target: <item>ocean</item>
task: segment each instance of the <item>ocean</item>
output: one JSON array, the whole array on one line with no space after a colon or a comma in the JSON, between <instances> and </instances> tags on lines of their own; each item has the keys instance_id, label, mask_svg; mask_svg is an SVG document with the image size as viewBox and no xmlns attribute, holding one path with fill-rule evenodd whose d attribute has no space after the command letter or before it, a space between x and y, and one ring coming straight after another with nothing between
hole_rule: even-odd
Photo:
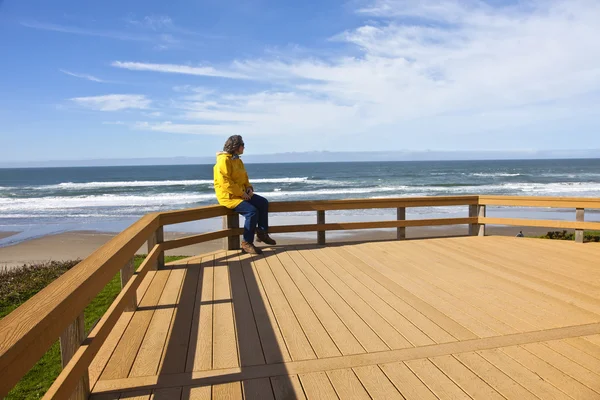
<instances>
[{"instance_id":1,"label":"ocean","mask_svg":"<svg viewBox=\"0 0 600 400\"><path fill-rule=\"evenodd\" d=\"M540 160L380 162L246 164L250 179L257 192L272 201L280 201L483 194L510 195L600 197L600 159ZM211 164L166 166L41 168L0 169L0 231L17 231L22 233L0 240L0 246L48 234L75 230L119 232L146 213L195 207L215 204ZM521 209L496 207L488 209L488 215L574 220L574 210ZM348 210L327 213L327 222L348 221L395 219L395 210ZM459 207L419 208L407 210L407 219L467 216L467 206ZM167 227L171 231L200 232L219 227L220 221L212 220ZM314 223L314 212L273 216L284 223ZM600 221L600 213L586 210L586 220Z\"/></svg>"}]
</instances>

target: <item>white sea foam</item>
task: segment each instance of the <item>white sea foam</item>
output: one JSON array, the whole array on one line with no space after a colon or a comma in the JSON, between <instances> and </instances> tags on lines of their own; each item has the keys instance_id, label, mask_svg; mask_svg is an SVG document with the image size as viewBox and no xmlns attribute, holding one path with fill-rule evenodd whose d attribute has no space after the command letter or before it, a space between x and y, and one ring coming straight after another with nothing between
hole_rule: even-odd
<instances>
[{"instance_id":1,"label":"white sea foam","mask_svg":"<svg viewBox=\"0 0 600 400\"><path fill-rule=\"evenodd\" d=\"M270 197L307 197L314 196L316 197L332 195L361 194L388 192L402 192L409 188L408 186L392 186L390 187L345 188L335 189L323 189L308 191L278 191L265 193L265 196Z\"/></svg>"},{"instance_id":2,"label":"white sea foam","mask_svg":"<svg viewBox=\"0 0 600 400\"><path fill-rule=\"evenodd\" d=\"M48 185L31 187L34 189L41 190L80 190L100 188L119 187L142 187L165 186L183 186L204 185L213 184L213 180L166 180L162 181L127 181L105 182L90 182L80 183L66 182L55 185Z\"/></svg>"},{"instance_id":3,"label":"white sea foam","mask_svg":"<svg viewBox=\"0 0 600 400\"><path fill-rule=\"evenodd\" d=\"M168 193L164 194L143 196L127 195L104 195L61 197L49 197L18 199L14 199L0 198L0 211L11 212L82 208L101 207L146 207L151 206L158 207L162 206L173 207L180 205L190 204L215 200L214 194L180 194Z\"/></svg>"},{"instance_id":4,"label":"white sea foam","mask_svg":"<svg viewBox=\"0 0 600 400\"><path fill-rule=\"evenodd\" d=\"M140 215L152 211L142 211L134 213L131 212L127 213L64 213L57 212L55 213L48 213L46 209L46 213L39 213L21 214L17 213L13 214L0 214L0 219L22 219L35 217L36 219L43 218L54 218L58 217L63 218L105 218L124 217L139 218Z\"/></svg>"},{"instance_id":5,"label":"white sea foam","mask_svg":"<svg viewBox=\"0 0 600 400\"><path fill-rule=\"evenodd\" d=\"M113 181L76 183L72 182L65 182L53 185L46 185L27 187L27 189L44 190L84 190L104 188L139 187L153 187L176 186L191 186L208 185L212 186L214 182L212 179L207 179L203 180L173 180L151 181ZM327 180L317 180L306 177L292 177L288 178L264 178L252 179L250 183L279 183L283 184L298 183L324 185L333 185L344 184L344 182ZM0 189L10 189L10 187L0 187Z\"/></svg>"},{"instance_id":6,"label":"white sea foam","mask_svg":"<svg viewBox=\"0 0 600 400\"><path fill-rule=\"evenodd\" d=\"M559 178L567 178L571 179L576 178L592 178L596 179L600 178L600 173L574 173L571 172L567 173L543 173L538 176L544 177Z\"/></svg>"},{"instance_id":7,"label":"white sea foam","mask_svg":"<svg viewBox=\"0 0 600 400\"><path fill-rule=\"evenodd\" d=\"M473 173L469 175L481 177L509 177L520 176L523 174L517 173Z\"/></svg>"},{"instance_id":8,"label":"white sea foam","mask_svg":"<svg viewBox=\"0 0 600 400\"><path fill-rule=\"evenodd\" d=\"M481 194L484 193L496 193L501 192L504 194L516 193L520 194L533 193L542 193L550 195L555 194L569 194L575 196L589 196L600 195L600 183L574 182L561 182L559 183L507 183L495 185L480 185L458 186L432 186L414 187L415 191L428 192L475 193Z\"/></svg>"},{"instance_id":9,"label":"white sea foam","mask_svg":"<svg viewBox=\"0 0 600 400\"><path fill-rule=\"evenodd\" d=\"M40 214L69 215L93 214L98 208L98 214L108 214L112 215L150 212L159 210L183 208L201 204L216 204L215 193L192 193L170 193L139 195L112 194L77 196L50 196L35 198L0 198L0 214L9 218L18 218L14 215L28 215L40 218ZM437 194L520 194L591 197L600 195L600 183L570 182L548 183L508 183L493 185L445 186L408 186L404 185L356 188L333 188L294 191L277 188L270 192L257 192L274 201L302 199L317 199L359 197L384 197L417 196Z\"/></svg>"}]
</instances>

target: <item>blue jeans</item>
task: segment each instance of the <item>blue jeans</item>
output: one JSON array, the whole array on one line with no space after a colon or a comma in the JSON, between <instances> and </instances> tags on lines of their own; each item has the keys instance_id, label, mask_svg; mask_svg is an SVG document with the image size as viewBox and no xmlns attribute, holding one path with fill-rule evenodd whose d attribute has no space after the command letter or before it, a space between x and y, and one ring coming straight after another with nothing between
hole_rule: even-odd
<instances>
[{"instance_id":1,"label":"blue jeans","mask_svg":"<svg viewBox=\"0 0 600 400\"><path fill-rule=\"evenodd\" d=\"M265 232L268 232L268 200L256 194L254 194L249 201L245 200L233 209L245 217L243 240L249 243L253 243L256 227Z\"/></svg>"}]
</instances>

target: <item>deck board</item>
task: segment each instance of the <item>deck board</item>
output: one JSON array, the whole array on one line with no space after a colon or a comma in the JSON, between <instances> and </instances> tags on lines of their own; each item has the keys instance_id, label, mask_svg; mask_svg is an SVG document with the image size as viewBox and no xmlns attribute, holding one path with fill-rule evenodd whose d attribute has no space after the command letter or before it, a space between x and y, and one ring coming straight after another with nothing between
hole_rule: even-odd
<instances>
[{"instance_id":1,"label":"deck board","mask_svg":"<svg viewBox=\"0 0 600 400\"><path fill-rule=\"evenodd\" d=\"M267 249L263 256L242 255L237 251L215 252L175 262L148 276L141 287L139 308L134 312L124 313L90 368L93 398L192 399L382 398L417 399L455 398L460 399L600 399L600 246L507 237L466 237L368 243L333 246L283 246Z\"/></svg>"},{"instance_id":2,"label":"deck board","mask_svg":"<svg viewBox=\"0 0 600 400\"><path fill-rule=\"evenodd\" d=\"M513 359L499 349L479 351L479 354L489 362L494 365L504 373L522 386L541 399L555 400L562 399L566 400L571 398L543 379L538 375Z\"/></svg>"},{"instance_id":3,"label":"deck board","mask_svg":"<svg viewBox=\"0 0 600 400\"><path fill-rule=\"evenodd\" d=\"M286 271L293 262L285 253L281 254L278 252L274 257L269 257L269 265L278 285L280 286L305 333L315 353L318 358L340 356L341 353L317 316L304 297L301 292Z\"/></svg>"},{"instance_id":4,"label":"deck board","mask_svg":"<svg viewBox=\"0 0 600 400\"><path fill-rule=\"evenodd\" d=\"M341 281L366 303L389 324L406 339L402 341L403 346L400 348L418 345L419 346L434 344L432 340L402 315L395 310L373 292L345 270L333 258L327 258L326 254L320 253L321 259L325 261L324 264L329 271L329 273L339 277Z\"/></svg>"},{"instance_id":5,"label":"deck board","mask_svg":"<svg viewBox=\"0 0 600 400\"><path fill-rule=\"evenodd\" d=\"M351 398L358 400L367 400L371 399L368 393L352 369L339 369L326 372L329 379L335 390L338 397L342 399Z\"/></svg>"},{"instance_id":6,"label":"deck board","mask_svg":"<svg viewBox=\"0 0 600 400\"><path fill-rule=\"evenodd\" d=\"M245 400L274 400L273 390L269 378L261 378L257 379L245 380L242 383L243 394Z\"/></svg>"},{"instance_id":7,"label":"deck board","mask_svg":"<svg viewBox=\"0 0 600 400\"><path fill-rule=\"evenodd\" d=\"M274 314L279 323L283 336L293 360L300 360L313 359L317 358L313 349L303 329L287 299L283 290L277 282L273 273L267 257L256 261L257 270L263 283L267 295L274 312ZM272 260L270 262L275 264L276 267L281 267L276 261Z\"/></svg>"},{"instance_id":8,"label":"deck board","mask_svg":"<svg viewBox=\"0 0 600 400\"><path fill-rule=\"evenodd\" d=\"M306 263L307 261L296 251L288 251L288 256L295 262L287 264L287 271L323 325L342 354L345 355L365 353L365 349L360 344L356 338L319 292L299 269L296 263Z\"/></svg>"},{"instance_id":9,"label":"deck board","mask_svg":"<svg viewBox=\"0 0 600 400\"><path fill-rule=\"evenodd\" d=\"M383 372L378 365L371 365L369 366L365 366L353 368L355 373L365 388L372 399L384 400L391 399L389 400L396 399L401 400L404 398L393 384Z\"/></svg>"},{"instance_id":10,"label":"deck board","mask_svg":"<svg viewBox=\"0 0 600 400\"><path fill-rule=\"evenodd\" d=\"M107 379L122 378L128 376L142 343L148 327L154 314L156 306L159 300L171 271L165 270L156 273L152 282L139 304L139 309L134 313L133 317L119 341L113 353L102 374L100 379ZM162 346L157 351L162 352Z\"/></svg>"},{"instance_id":11,"label":"deck board","mask_svg":"<svg viewBox=\"0 0 600 400\"><path fill-rule=\"evenodd\" d=\"M558 389L575 399L600 399L600 395L589 388L574 378L565 373L555 366L550 364L519 346L500 349L505 353L519 363Z\"/></svg>"},{"instance_id":12,"label":"deck board","mask_svg":"<svg viewBox=\"0 0 600 400\"><path fill-rule=\"evenodd\" d=\"M214 256L207 256L199 260L201 267L198 278L199 280L197 286L200 290L196 294L192 325L192 330L190 334L190 340L186 358L186 372L205 370L212 370L213 360L212 354L213 350L213 302L214 270L213 266L214 260Z\"/></svg>"},{"instance_id":13,"label":"deck board","mask_svg":"<svg viewBox=\"0 0 600 400\"><path fill-rule=\"evenodd\" d=\"M238 343L236 334L230 283L229 263L225 260L215 263L214 272L213 323L213 368L217 369L235 367L239 366L238 353Z\"/></svg>"},{"instance_id":14,"label":"deck board","mask_svg":"<svg viewBox=\"0 0 600 400\"><path fill-rule=\"evenodd\" d=\"M261 346L255 319L254 318L242 270L242 266L239 258L233 257L228 265L229 269L235 321L236 335L238 340L240 364L241 366L258 365L264 364L265 360Z\"/></svg>"},{"instance_id":15,"label":"deck board","mask_svg":"<svg viewBox=\"0 0 600 400\"><path fill-rule=\"evenodd\" d=\"M436 249L429 249L430 254L435 253L441 255L436 259L437 263L435 271L437 276L442 277L452 287L456 285L466 288L465 294L472 294L471 298L481 299L497 319L501 319L504 323L514 327L521 326L524 322L544 326L546 321L538 321L545 318L552 318L552 314L557 314L555 308L563 305L554 304L554 307L548 305L541 296L537 297L535 293L524 294L519 288L515 288L513 283L499 278L472 265L472 261L464 257L458 257L450 252L438 253ZM497 289L497 294L485 289L491 286ZM458 280L457 271L463 271ZM478 288L481 284L485 288Z\"/></svg>"},{"instance_id":16,"label":"deck board","mask_svg":"<svg viewBox=\"0 0 600 400\"><path fill-rule=\"evenodd\" d=\"M161 361L160 369L160 373L180 373L185 371L186 361L186 357L190 343L190 333L193 317L193 313L199 280L200 268L200 263L195 262L186 264L184 279L180 291L179 303L177 307L174 311L170 334L166 342Z\"/></svg>"},{"instance_id":17,"label":"deck board","mask_svg":"<svg viewBox=\"0 0 600 400\"><path fill-rule=\"evenodd\" d=\"M398 388L405 399L410 400L437 400L438 398L408 367L405 363L401 362L402 363L392 363L379 365L381 368L391 382Z\"/></svg>"},{"instance_id":18,"label":"deck board","mask_svg":"<svg viewBox=\"0 0 600 400\"><path fill-rule=\"evenodd\" d=\"M317 271L320 268L325 268L321 261L313 255L309 253L303 253L301 254L306 261L297 263L301 271L311 283L321 294L329 305L347 326L367 352L380 351L388 350L389 348L384 342L349 304L337 293Z\"/></svg>"},{"instance_id":19,"label":"deck board","mask_svg":"<svg viewBox=\"0 0 600 400\"><path fill-rule=\"evenodd\" d=\"M178 302L181 288L186 271L182 269L170 271L171 272L149 326L134 362L129 377L153 375L157 373L167 338L169 334L175 308Z\"/></svg>"},{"instance_id":20,"label":"deck board","mask_svg":"<svg viewBox=\"0 0 600 400\"><path fill-rule=\"evenodd\" d=\"M455 341L455 338L428 318L420 311L387 288L382 285L364 271L345 263L343 258L335 256L340 254L333 252L329 252L325 249L322 251L336 260L337 264L368 288L393 308L401 315L421 330L426 336L430 338L436 343L445 343Z\"/></svg>"}]
</instances>

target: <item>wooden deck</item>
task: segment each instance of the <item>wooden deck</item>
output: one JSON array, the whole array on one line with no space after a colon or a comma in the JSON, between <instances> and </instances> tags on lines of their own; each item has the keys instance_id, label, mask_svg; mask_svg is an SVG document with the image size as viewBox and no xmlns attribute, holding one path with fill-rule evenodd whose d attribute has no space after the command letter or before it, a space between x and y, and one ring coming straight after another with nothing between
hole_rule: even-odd
<instances>
[{"instance_id":1,"label":"wooden deck","mask_svg":"<svg viewBox=\"0 0 600 400\"><path fill-rule=\"evenodd\" d=\"M383 242L321 247L276 247L259 257L224 251L190 258L149 274L138 290L139 309L123 314L89 369L94 399L305 399L573 399L600 399L600 245L506 237L464 237L454 238Z\"/></svg>"}]
</instances>

